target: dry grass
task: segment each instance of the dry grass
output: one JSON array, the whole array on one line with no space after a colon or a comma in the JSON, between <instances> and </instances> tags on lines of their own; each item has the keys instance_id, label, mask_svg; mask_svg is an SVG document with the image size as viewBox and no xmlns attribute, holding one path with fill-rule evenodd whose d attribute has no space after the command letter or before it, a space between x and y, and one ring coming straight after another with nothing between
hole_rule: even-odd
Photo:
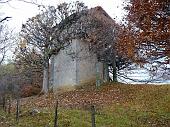
<instances>
[{"instance_id":1,"label":"dry grass","mask_svg":"<svg viewBox=\"0 0 170 127\"><path fill-rule=\"evenodd\" d=\"M52 127L54 116L54 105L57 98L59 102L59 122L61 127L69 126L70 127L91 127L90 113L89 108L91 105L95 105L97 111L96 118L97 126L100 127L170 127L170 85L158 85L160 86L152 85L131 85L116 83L107 83L97 89L91 89L91 86L81 86L81 88L69 90L61 90L58 96L52 93L38 97L31 97L22 99L21 107L22 111L21 114L24 114L24 112L27 112L33 108L39 109L42 113L35 115L37 116L24 115L20 118L23 123L20 123L19 127L27 127L28 122L32 126L40 127L44 126L48 124L49 127ZM12 121L13 116L6 117L6 121ZM15 109L15 103L13 103L13 112ZM1 111L1 116L5 115ZM15 124L13 119L13 125ZM36 120L39 119L39 122Z\"/></svg>"}]
</instances>

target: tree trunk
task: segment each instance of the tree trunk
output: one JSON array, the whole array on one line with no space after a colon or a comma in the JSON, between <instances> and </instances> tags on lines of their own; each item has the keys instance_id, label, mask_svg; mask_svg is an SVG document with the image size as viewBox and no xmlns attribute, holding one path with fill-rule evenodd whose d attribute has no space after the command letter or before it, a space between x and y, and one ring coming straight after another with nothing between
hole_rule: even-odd
<instances>
[{"instance_id":1,"label":"tree trunk","mask_svg":"<svg viewBox=\"0 0 170 127\"><path fill-rule=\"evenodd\" d=\"M96 87L98 88L101 84L101 79L99 69L99 62L97 62L96 65Z\"/></svg>"},{"instance_id":2,"label":"tree trunk","mask_svg":"<svg viewBox=\"0 0 170 127\"><path fill-rule=\"evenodd\" d=\"M116 64L114 60L112 64L113 70L113 82L117 82L117 75Z\"/></svg>"},{"instance_id":3,"label":"tree trunk","mask_svg":"<svg viewBox=\"0 0 170 127\"><path fill-rule=\"evenodd\" d=\"M117 75L116 62L116 55L114 50L113 52L113 58L112 62L113 74L113 82L117 82Z\"/></svg>"},{"instance_id":4,"label":"tree trunk","mask_svg":"<svg viewBox=\"0 0 170 127\"><path fill-rule=\"evenodd\" d=\"M42 91L41 92L46 94L47 92L48 94L49 88L49 61L46 61L44 65L43 76L43 84Z\"/></svg>"},{"instance_id":5,"label":"tree trunk","mask_svg":"<svg viewBox=\"0 0 170 127\"><path fill-rule=\"evenodd\" d=\"M108 64L106 63L104 63L104 82L108 82L109 80L109 71Z\"/></svg>"},{"instance_id":6,"label":"tree trunk","mask_svg":"<svg viewBox=\"0 0 170 127\"><path fill-rule=\"evenodd\" d=\"M49 80L50 80L49 87L50 90L53 89L54 85L53 87L54 83L54 55L51 56L51 62L50 71L49 75L50 73Z\"/></svg>"}]
</instances>

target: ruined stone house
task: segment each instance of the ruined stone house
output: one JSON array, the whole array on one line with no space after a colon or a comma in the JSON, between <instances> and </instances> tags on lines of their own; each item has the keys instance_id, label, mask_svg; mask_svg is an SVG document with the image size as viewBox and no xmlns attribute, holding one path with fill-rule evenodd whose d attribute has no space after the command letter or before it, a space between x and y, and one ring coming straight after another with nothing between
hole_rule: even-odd
<instances>
[{"instance_id":1,"label":"ruined stone house","mask_svg":"<svg viewBox=\"0 0 170 127\"><path fill-rule=\"evenodd\" d=\"M102 82L103 80L107 80L108 77L106 76L105 72L104 63L98 59L96 52L92 52L88 49L90 48L90 44L87 40L83 39L76 38L74 39L73 39L70 45L63 50L60 50L58 54L57 55L53 55L51 61L52 61L51 74L51 83L53 84L53 88L54 90L59 87L66 86L72 86L90 82L96 82L96 78L98 78L97 82ZM107 24L112 27L115 23L105 11L100 7L96 7L88 10L90 11L88 12L90 16L103 23L103 24ZM103 35L107 34L108 33L103 33ZM89 34L91 34L90 31Z\"/></svg>"}]
</instances>

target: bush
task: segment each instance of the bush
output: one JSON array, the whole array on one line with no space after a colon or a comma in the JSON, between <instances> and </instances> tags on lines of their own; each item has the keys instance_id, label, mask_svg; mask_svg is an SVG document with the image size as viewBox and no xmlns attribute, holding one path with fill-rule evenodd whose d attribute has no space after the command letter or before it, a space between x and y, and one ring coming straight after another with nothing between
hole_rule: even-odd
<instances>
[{"instance_id":1,"label":"bush","mask_svg":"<svg viewBox=\"0 0 170 127\"><path fill-rule=\"evenodd\" d=\"M35 95L38 95L40 93L41 89L38 85L24 85L21 89L21 97L27 97Z\"/></svg>"}]
</instances>

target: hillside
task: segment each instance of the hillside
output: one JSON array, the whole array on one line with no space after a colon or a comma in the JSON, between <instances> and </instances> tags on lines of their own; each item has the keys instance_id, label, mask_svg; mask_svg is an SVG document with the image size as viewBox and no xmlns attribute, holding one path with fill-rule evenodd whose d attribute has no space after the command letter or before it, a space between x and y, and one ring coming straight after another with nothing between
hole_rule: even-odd
<instances>
[{"instance_id":1,"label":"hillside","mask_svg":"<svg viewBox=\"0 0 170 127\"><path fill-rule=\"evenodd\" d=\"M18 125L15 121L15 106L17 102L13 101L12 106L12 114L8 114L1 110L0 111L0 127L10 127L8 126L17 127L53 127L54 119L54 110L56 99L58 99L59 104L58 115L59 113L58 119L59 127L91 127L91 114L90 109L91 105L94 105L96 109L96 126L99 127L170 127L170 85L130 85L115 83L113 84L105 84L101 87L95 90L94 87L85 87L78 88L72 91L62 92L58 95L54 95L53 93L46 95L30 97L21 99L20 110L20 119Z\"/></svg>"}]
</instances>

